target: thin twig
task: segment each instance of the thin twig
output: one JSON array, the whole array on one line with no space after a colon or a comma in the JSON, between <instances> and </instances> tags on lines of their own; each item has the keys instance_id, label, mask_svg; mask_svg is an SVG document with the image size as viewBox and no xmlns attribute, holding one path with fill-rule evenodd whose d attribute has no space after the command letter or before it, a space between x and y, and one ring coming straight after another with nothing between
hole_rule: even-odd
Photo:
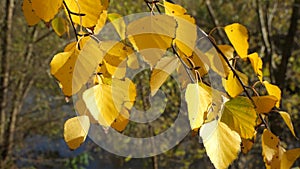
<instances>
[{"instance_id":1,"label":"thin twig","mask_svg":"<svg viewBox=\"0 0 300 169\"><path fill-rule=\"evenodd\" d=\"M73 21L72 18L71 14L73 14L72 10L71 12L70 10L64 0L63 3L68 13L68 16L70 20L73 30L75 34L75 38L77 42L78 40L77 34L78 36L77 31L76 29ZM80 45L78 45L78 49L80 50Z\"/></svg>"}]
</instances>

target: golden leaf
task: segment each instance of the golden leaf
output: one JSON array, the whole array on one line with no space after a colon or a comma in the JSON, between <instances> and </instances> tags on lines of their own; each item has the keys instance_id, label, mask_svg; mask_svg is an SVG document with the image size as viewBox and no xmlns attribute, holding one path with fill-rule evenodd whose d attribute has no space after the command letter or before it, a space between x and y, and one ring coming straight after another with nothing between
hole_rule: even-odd
<instances>
[{"instance_id":1,"label":"golden leaf","mask_svg":"<svg viewBox=\"0 0 300 169\"><path fill-rule=\"evenodd\" d=\"M257 75L260 81L262 82L263 77L262 68L263 63L262 62L261 58L259 57L257 53L253 53L248 56L248 57L250 61L254 71Z\"/></svg>"},{"instance_id":2,"label":"golden leaf","mask_svg":"<svg viewBox=\"0 0 300 169\"><path fill-rule=\"evenodd\" d=\"M64 125L64 139L67 144L69 148L73 150L77 148L85 141L90 125L88 116L78 116L67 120Z\"/></svg>"},{"instance_id":3,"label":"golden leaf","mask_svg":"<svg viewBox=\"0 0 300 169\"><path fill-rule=\"evenodd\" d=\"M215 168L220 169L226 169L238 156L239 151L240 153L240 147L241 139L239 135L234 131L229 128L225 123L215 120L214 121L207 123L206 123L201 127L200 132L200 136L202 137L204 146L209 157Z\"/></svg>"},{"instance_id":4,"label":"golden leaf","mask_svg":"<svg viewBox=\"0 0 300 169\"><path fill-rule=\"evenodd\" d=\"M297 138L296 134L295 133L294 129L290 116L287 112L281 111L279 111L279 113L290 130L292 132L293 136Z\"/></svg>"},{"instance_id":5,"label":"golden leaf","mask_svg":"<svg viewBox=\"0 0 300 169\"><path fill-rule=\"evenodd\" d=\"M244 88L243 87L236 76L234 74L232 71L230 71L228 76L227 79L222 79L222 82L224 87L227 92L231 97L235 97L239 95L239 94L243 92ZM243 83L244 85L248 85L248 77L244 74L238 71L236 71L236 72Z\"/></svg>"},{"instance_id":6,"label":"golden leaf","mask_svg":"<svg viewBox=\"0 0 300 169\"><path fill-rule=\"evenodd\" d=\"M23 13L28 24L30 26L37 25L35 24L39 23L40 19L34 12L32 8L32 4L30 0L23 0L22 8L23 12Z\"/></svg>"},{"instance_id":7,"label":"golden leaf","mask_svg":"<svg viewBox=\"0 0 300 169\"><path fill-rule=\"evenodd\" d=\"M35 14L40 18L46 22L48 22L54 18L54 17L58 12L62 5L63 0L31 0L32 8Z\"/></svg>"},{"instance_id":8,"label":"golden leaf","mask_svg":"<svg viewBox=\"0 0 300 169\"><path fill-rule=\"evenodd\" d=\"M256 96L252 97L252 98L254 102L256 107L256 111L259 113L269 113L276 104L278 100L275 96L269 95L267 96Z\"/></svg>"},{"instance_id":9,"label":"golden leaf","mask_svg":"<svg viewBox=\"0 0 300 169\"><path fill-rule=\"evenodd\" d=\"M279 87L275 85L271 84L267 81L263 81L263 83L269 95L271 95L275 96L278 100L277 104L276 102L276 107L280 108L278 107L280 107L281 95L281 91Z\"/></svg>"},{"instance_id":10,"label":"golden leaf","mask_svg":"<svg viewBox=\"0 0 300 169\"><path fill-rule=\"evenodd\" d=\"M224 29L228 38L235 49L237 53L242 59L246 59L247 57L249 45L248 42L248 32L246 28L242 25L237 23L233 23L233 24L225 26L225 28Z\"/></svg>"}]
</instances>

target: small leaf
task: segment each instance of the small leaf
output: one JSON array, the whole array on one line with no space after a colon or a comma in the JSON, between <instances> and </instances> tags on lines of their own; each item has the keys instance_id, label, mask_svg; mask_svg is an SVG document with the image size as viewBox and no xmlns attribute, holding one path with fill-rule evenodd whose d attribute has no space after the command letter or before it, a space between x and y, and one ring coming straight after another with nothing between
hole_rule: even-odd
<instances>
[{"instance_id":1,"label":"small leaf","mask_svg":"<svg viewBox=\"0 0 300 169\"><path fill-rule=\"evenodd\" d=\"M31 0L32 6L32 8L35 14L40 18L46 22L48 22L54 18L54 17L58 12L62 5L63 0Z\"/></svg>"},{"instance_id":2,"label":"small leaf","mask_svg":"<svg viewBox=\"0 0 300 169\"><path fill-rule=\"evenodd\" d=\"M30 0L23 0L22 8L23 12L23 13L28 24L30 26L37 25L35 24L39 23L40 19L34 12L32 8L32 4Z\"/></svg>"},{"instance_id":3,"label":"small leaf","mask_svg":"<svg viewBox=\"0 0 300 169\"><path fill-rule=\"evenodd\" d=\"M258 55L257 53L253 53L248 56L248 57L250 61L254 71L258 77L261 82L262 82L263 77L262 68L262 64L263 66L262 60Z\"/></svg>"},{"instance_id":4,"label":"small leaf","mask_svg":"<svg viewBox=\"0 0 300 169\"><path fill-rule=\"evenodd\" d=\"M215 120L213 121L205 124L201 127L200 132L200 136L202 137L204 146L209 157L215 168L220 169L226 169L238 156L239 151L240 153L240 147L241 139L239 135L234 131L229 128L225 123Z\"/></svg>"},{"instance_id":5,"label":"small leaf","mask_svg":"<svg viewBox=\"0 0 300 169\"><path fill-rule=\"evenodd\" d=\"M276 107L280 108L278 107L280 107L281 95L281 91L279 87L275 85L271 84L267 81L264 81L263 84L264 84L267 91L269 95L271 95L275 96L278 100L277 104L276 102Z\"/></svg>"},{"instance_id":6,"label":"small leaf","mask_svg":"<svg viewBox=\"0 0 300 169\"><path fill-rule=\"evenodd\" d=\"M109 13L108 16L109 21L110 21L119 35L122 41L123 40L124 40L126 36L125 35L126 29L126 25L124 20L121 15L120 15L116 13Z\"/></svg>"},{"instance_id":7,"label":"small leaf","mask_svg":"<svg viewBox=\"0 0 300 169\"><path fill-rule=\"evenodd\" d=\"M208 108L211 104L212 100L211 93L210 93L199 85L197 84L188 84L185 95L185 98L187 103L189 122L190 120L190 125L192 130L199 128L200 128L204 121L204 116L206 111L207 113Z\"/></svg>"},{"instance_id":8,"label":"small leaf","mask_svg":"<svg viewBox=\"0 0 300 169\"><path fill-rule=\"evenodd\" d=\"M222 78L222 82L224 87L227 92L231 97L235 97L242 93L244 90L243 86L241 84L238 79L231 70L228 75L227 80ZM243 83L244 85L248 85L248 77L244 74L240 72L236 71L236 72Z\"/></svg>"},{"instance_id":9,"label":"small leaf","mask_svg":"<svg viewBox=\"0 0 300 169\"><path fill-rule=\"evenodd\" d=\"M65 19L60 17L55 17L57 18L54 18L51 22L52 27L55 32L58 36L62 36L63 34L67 32L68 28L67 23Z\"/></svg>"},{"instance_id":10,"label":"small leaf","mask_svg":"<svg viewBox=\"0 0 300 169\"><path fill-rule=\"evenodd\" d=\"M289 150L284 153L282 157L280 166L282 166L279 168L284 169L287 168L285 169L291 168L293 164L296 160L297 159L300 157L300 148L296 148L296 149Z\"/></svg>"},{"instance_id":11,"label":"small leaf","mask_svg":"<svg viewBox=\"0 0 300 169\"><path fill-rule=\"evenodd\" d=\"M228 125L231 129L237 132L242 138L249 139L253 138L254 134L255 134L255 130L257 115L253 105L250 99L246 97L241 97L241 96L232 99L225 103L224 110L221 119L221 121Z\"/></svg>"},{"instance_id":12,"label":"small leaf","mask_svg":"<svg viewBox=\"0 0 300 169\"><path fill-rule=\"evenodd\" d=\"M153 72L152 70L150 81L151 95L153 96L155 95L157 91L166 80L169 76L179 65L179 63L180 63L178 58L174 56L169 56L171 57L165 57L159 60L155 66Z\"/></svg>"},{"instance_id":13,"label":"small leaf","mask_svg":"<svg viewBox=\"0 0 300 169\"><path fill-rule=\"evenodd\" d=\"M129 113L127 109L123 108L119 115L111 125L111 127L120 132L124 130L126 127L129 121Z\"/></svg>"},{"instance_id":14,"label":"small leaf","mask_svg":"<svg viewBox=\"0 0 300 169\"><path fill-rule=\"evenodd\" d=\"M100 18L99 16L96 26L95 24L94 33L95 34L97 34L101 31L105 24L107 19L107 10L103 10L104 11L100 14Z\"/></svg>"},{"instance_id":15,"label":"small leaf","mask_svg":"<svg viewBox=\"0 0 300 169\"><path fill-rule=\"evenodd\" d=\"M252 140L242 138L242 143L241 148L243 153L246 154L251 150L254 143L254 141Z\"/></svg>"},{"instance_id":16,"label":"small leaf","mask_svg":"<svg viewBox=\"0 0 300 169\"><path fill-rule=\"evenodd\" d=\"M269 131L270 130L264 129L262 136L262 154L264 158L264 160L268 163L270 163L275 155L278 154L280 144L280 140L277 138L278 137Z\"/></svg>"},{"instance_id":17,"label":"small leaf","mask_svg":"<svg viewBox=\"0 0 300 169\"><path fill-rule=\"evenodd\" d=\"M252 97L252 98L254 102L256 107L256 111L259 113L269 113L276 104L278 100L275 96L269 95L267 96L256 96Z\"/></svg>"},{"instance_id":18,"label":"small leaf","mask_svg":"<svg viewBox=\"0 0 300 169\"><path fill-rule=\"evenodd\" d=\"M248 32L246 28L242 25L238 23L236 23L229 25L225 26L224 30L225 30L226 33L228 38L235 49L237 53L242 59L246 59L247 57L248 50L249 46L248 41Z\"/></svg>"},{"instance_id":19,"label":"small leaf","mask_svg":"<svg viewBox=\"0 0 300 169\"><path fill-rule=\"evenodd\" d=\"M293 136L297 138L296 134L295 133L294 129L290 116L287 112L281 111L279 111L279 113L290 130L293 135Z\"/></svg>"},{"instance_id":20,"label":"small leaf","mask_svg":"<svg viewBox=\"0 0 300 169\"><path fill-rule=\"evenodd\" d=\"M85 140L87 136L90 125L88 116L78 116L67 120L64 125L64 139L68 146L71 150L77 149Z\"/></svg>"},{"instance_id":21,"label":"small leaf","mask_svg":"<svg viewBox=\"0 0 300 169\"><path fill-rule=\"evenodd\" d=\"M73 22L88 28L93 27L97 24L99 18L105 8L102 5L100 0L93 1L93 0L88 1L86 0L76 0L78 1L70 0L64 0L64 1L70 10L71 11L77 14L82 14L85 16L80 16L72 14L72 20ZM65 8L65 11L68 17L68 12Z\"/></svg>"}]
</instances>

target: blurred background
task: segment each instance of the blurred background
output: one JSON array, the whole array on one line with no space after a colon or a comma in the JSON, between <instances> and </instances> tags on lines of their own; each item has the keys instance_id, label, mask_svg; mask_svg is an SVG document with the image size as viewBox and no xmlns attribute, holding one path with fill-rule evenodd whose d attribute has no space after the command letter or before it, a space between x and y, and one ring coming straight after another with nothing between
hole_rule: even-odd
<instances>
[{"instance_id":1,"label":"blurred background","mask_svg":"<svg viewBox=\"0 0 300 169\"><path fill-rule=\"evenodd\" d=\"M124 158L109 153L99 147L87 138L86 142L78 149L74 151L69 150L63 139L63 127L65 120L76 115L74 111L72 100L67 103L55 80L49 73L49 63L55 54L62 51L65 45L72 40L74 35L58 37L47 23L41 23L33 27L28 27L21 9L22 0L1 0L0 5L0 53L0 154L1 168L90 168L99 168L110 169L121 168L128 169L151 168L155 169L162 168L181 168L185 169L209 168L213 167L197 137L190 134L175 147L166 153L154 157L139 159ZM265 78L275 84L279 85L282 91L282 109L290 113L298 138L300 127L300 26L300 0L270 0L266 1L254 0L216 0L212 1L206 0L172 0L187 9L189 14L195 17L199 27L208 33L216 27L238 22L246 26L250 35L250 52L257 51L262 58L264 63L263 70ZM160 118L164 123L158 120L151 124L155 131L160 132L166 129L176 117L178 111L176 107L181 103L178 95L180 91L171 77L162 87L167 95L168 100L164 115ZM229 167L233 169L242 168L265 168L261 154L260 138L258 137L253 149L246 155L240 154L238 159ZM111 0L109 12L115 12L124 15L140 12L150 11L143 0ZM280 117L275 114L269 118L275 124L271 126L272 131L279 136L284 147L288 149L300 147L300 142L294 138ZM136 127L132 124L127 127L125 133L135 133L135 136L145 137L145 133L149 129L146 125ZM138 98L149 93L149 71L144 71L140 77L143 89ZM229 43L223 31L214 31L213 35L219 44ZM142 106L142 99L137 99L136 107ZM254 74L248 66L243 69L250 74ZM300 160L297 160L293 167L300 166ZM250 78L253 82L256 78Z\"/></svg>"}]
</instances>

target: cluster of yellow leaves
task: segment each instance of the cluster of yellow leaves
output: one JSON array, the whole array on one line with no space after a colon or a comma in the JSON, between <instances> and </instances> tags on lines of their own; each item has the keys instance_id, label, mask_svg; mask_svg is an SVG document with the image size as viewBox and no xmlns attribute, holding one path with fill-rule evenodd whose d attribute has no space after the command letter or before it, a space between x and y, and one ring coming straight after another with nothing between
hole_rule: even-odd
<instances>
[{"instance_id":1,"label":"cluster of yellow leaves","mask_svg":"<svg viewBox=\"0 0 300 169\"><path fill-rule=\"evenodd\" d=\"M66 120L64 128L64 137L70 149L76 149L85 140L91 122L106 127L111 127L118 131L123 131L129 122L130 112L134 104L136 95L136 89L134 83L126 76L128 69L139 69L141 61L148 64L152 70L150 79L151 95L154 96L162 85L174 71L179 75L184 71L191 71L190 81L195 81L191 83L183 80L184 85L180 86L185 90L185 99L187 103L188 114L191 130L198 131L210 159L216 168L226 168L237 158L240 151L246 153L251 150L257 135L256 128L267 118L269 113L279 113L292 133L296 137L291 119L288 113L276 110L280 108L281 92L277 86L263 80L262 68L263 64L261 59L257 53L248 54L248 32L245 27L237 23L223 27L231 45L214 45L212 41L199 31L192 16L188 15L186 9L178 5L163 1L164 10L166 15L153 15L145 16L128 23L124 21L120 15L113 13L107 13L108 0L97 1L89 0L56 0L50 1L24 0L22 9L29 25L36 25L41 19L45 22L51 22L52 27L57 34L61 36L68 31L68 20L73 26L79 25L83 33L98 34L108 20L112 23L121 40L117 41L97 41L88 36L78 36L78 41L68 44L62 52L55 55L50 64L52 74L58 81L65 96L77 96L75 107L80 116ZM263 157L267 168L289 168L300 155L300 148L286 151L280 144L280 140L266 128L262 136ZM248 76L235 68L236 62L240 60L250 63L261 85L266 89L267 95L260 96L258 91L248 85ZM215 71L222 79L222 84L225 91L216 90L202 81L204 76L208 74L208 70ZM63 7L67 19L57 15ZM205 50L200 49L197 45L201 39L201 44L208 46ZM256 95L250 96L247 89L251 87Z\"/></svg>"}]
</instances>

